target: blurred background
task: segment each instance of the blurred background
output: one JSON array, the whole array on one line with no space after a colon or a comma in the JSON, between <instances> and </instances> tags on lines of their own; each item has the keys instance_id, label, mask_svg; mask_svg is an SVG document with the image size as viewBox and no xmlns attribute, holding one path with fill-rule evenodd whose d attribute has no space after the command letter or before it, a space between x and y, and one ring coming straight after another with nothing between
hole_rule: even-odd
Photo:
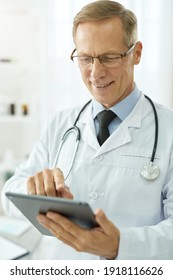
<instances>
[{"instance_id":1,"label":"blurred background","mask_svg":"<svg viewBox=\"0 0 173 280\"><path fill-rule=\"evenodd\" d=\"M0 0L0 190L6 179L10 177L13 173L15 168L21 161L25 160L38 139L43 125L48 116L55 112L84 102L90 98L90 96L82 82L79 72L70 60L70 54L74 47L72 37L72 26L73 18L80 8L91 1L80 0ZM118 1L136 13L138 19L139 31L139 38L143 43L143 56L140 65L136 66L136 77L135 81L140 89L154 100L172 108L173 108L173 34L172 30L173 22L172 12L173 10L173 0L120 0Z\"/></svg>"}]
</instances>

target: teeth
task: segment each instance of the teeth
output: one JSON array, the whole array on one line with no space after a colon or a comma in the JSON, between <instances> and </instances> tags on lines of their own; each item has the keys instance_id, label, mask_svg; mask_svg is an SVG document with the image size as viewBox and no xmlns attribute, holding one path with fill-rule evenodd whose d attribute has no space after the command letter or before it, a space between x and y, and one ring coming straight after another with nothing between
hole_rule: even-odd
<instances>
[{"instance_id":1,"label":"teeth","mask_svg":"<svg viewBox=\"0 0 173 280\"><path fill-rule=\"evenodd\" d=\"M108 86L112 83L110 81L110 83L103 85L95 85L95 87L99 88L103 88Z\"/></svg>"}]
</instances>

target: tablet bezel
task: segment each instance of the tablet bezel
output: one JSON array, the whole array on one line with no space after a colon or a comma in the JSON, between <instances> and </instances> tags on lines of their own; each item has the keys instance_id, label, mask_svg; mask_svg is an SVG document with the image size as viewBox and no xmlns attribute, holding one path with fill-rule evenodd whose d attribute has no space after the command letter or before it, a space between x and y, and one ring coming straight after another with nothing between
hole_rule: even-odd
<instances>
[{"instance_id":1,"label":"tablet bezel","mask_svg":"<svg viewBox=\"0 0 173 280\"><path fill-rule=\"evenodd\" d=\"M15 205L28 220L44 235L52 236L51 232L38 223L37 219L37 215L40 213L46 214L49 211L57 212L65 216L80 226L84 228L92 228L98 226L97 222L95 220L94 214L91 209L88 203L74 200L54 197L37 195L20 194L20 193L7 192L6 195L11 202Z\"/></svg>"}]
</instances>

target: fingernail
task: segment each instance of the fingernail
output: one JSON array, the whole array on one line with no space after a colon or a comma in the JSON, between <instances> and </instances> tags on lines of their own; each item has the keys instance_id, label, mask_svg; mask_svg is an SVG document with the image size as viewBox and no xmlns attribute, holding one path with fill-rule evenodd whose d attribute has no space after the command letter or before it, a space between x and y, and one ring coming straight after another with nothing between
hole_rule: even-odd
<instances>
[{"instance_id":1,"label":"fingernail","mask_svg":"<svg viewBox=\"0 0 173 280\"><path fill-rule=\"evenodd\" d=\"M45 221L44 217L39 217L41 216L37 217L37 220L40 224L44 224L45 222Z\"/></svg>"},{"instance_id":2,"label":"fingernail","mask_svg":"<svg viewBox=\"0 0 173 280\"><path fill-rule=\"evenodd\" d=\"M65 184L64 183L60 183L56 185L56 189L58 190L58 188L65 187Z\"/></svg>"}]
</instances>

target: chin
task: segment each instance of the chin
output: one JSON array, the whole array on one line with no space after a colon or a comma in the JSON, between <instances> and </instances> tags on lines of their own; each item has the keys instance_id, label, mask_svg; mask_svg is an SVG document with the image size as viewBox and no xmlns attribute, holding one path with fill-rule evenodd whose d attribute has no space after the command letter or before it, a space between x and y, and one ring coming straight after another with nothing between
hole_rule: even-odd
<instances>
[{"instance_id":1,"label":"chin","mask_svg":"<svg viewBox=\"0 0 173 280\"><path fill-rule=\"evenodd\" d=\"M112 107L111 102L110 103L107 99L103 98L98 98L94 97L97 101L98 102L104 106L105 108L109 108Z\"/></svg>"}]
</instances>

